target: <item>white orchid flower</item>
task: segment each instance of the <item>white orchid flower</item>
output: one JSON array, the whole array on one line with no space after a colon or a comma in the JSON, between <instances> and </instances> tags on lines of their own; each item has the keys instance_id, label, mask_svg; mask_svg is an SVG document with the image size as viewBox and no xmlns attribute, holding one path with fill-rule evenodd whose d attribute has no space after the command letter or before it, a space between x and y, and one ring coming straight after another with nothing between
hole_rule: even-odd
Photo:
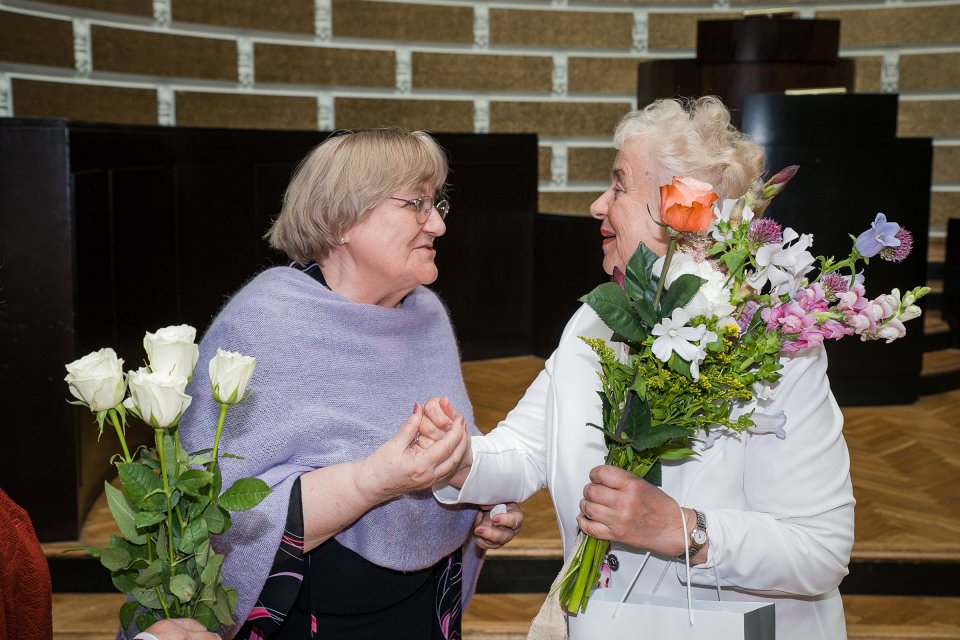
<instances>
[{"instance_id":1,"label":"white orchid flower","mask_svg":"<svg viewBox=\"0 0 960 640\"><path fill-rule=\"evenodd\" d=\"M715 204L714 208L715 218L707 230L716 241L723 242L729 239L732 235L732 229L722 234L717 227L717 222L720 221L730 223L731 216L738 199L725 199L719 205ZM742 210L739 221L734 221L733 226L738 226L744 222L748 222L753 219L754 214L749 205L745 205Z\"/></svg>"},{"instance_id":2,"label":"white orchid flower","mask_svg":"<svg viewBox=\"0 0 960 640\"><path fill-rule=\"evenodd\" d=\"M763 245L757 252L755 259L759 269L747 278L746 283L755 290L759 291L769 282L771 286L771 293L775 295L792 294L798 289L804 275L812 270L815 259L806 249L812 245L813 237L810 233L801 235L789 227L784 230L782 242Z\"/></svg>"}]
</instances>

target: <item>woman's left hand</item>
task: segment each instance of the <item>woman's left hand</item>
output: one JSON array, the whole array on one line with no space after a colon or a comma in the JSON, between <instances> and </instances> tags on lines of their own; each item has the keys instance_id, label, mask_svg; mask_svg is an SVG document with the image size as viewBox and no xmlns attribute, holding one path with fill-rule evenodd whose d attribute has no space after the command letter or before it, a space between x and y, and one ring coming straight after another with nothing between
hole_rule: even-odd
<instances>
[{"instance_id":1,"label":"woman's left hand","mask_svg":"<svg viewBox=\"0 0 960 640\"><path fill-rule=\"evenodd\" d=\"M492 505L482 507L477 515L474 526L474 532L477 546L483 549L496 549L510 542L518 533L524 518L523 512L516 503L506 503L507 511L491 518L490 511L493 507Z\"/></svg>"},{"instance_id":2,"label":"woman's left hand","mask_svg":"<svg viewBox=\"0 0 960 640\"><path fill-rule=\"evenodd\" d=\"M681 526L680 508L676 500L657 487L627 471L608 465L593 468L589 476L591 481L584 489L584 497L580 503L581 514L577 519L580 529L585 533L599 539L620 542L633 547L644 549L663 556L672 557L683 553L688 543L688 535ZM686 509L688 531L694 527L695 519L692 510Z\"/></svg>"}]
</instances>

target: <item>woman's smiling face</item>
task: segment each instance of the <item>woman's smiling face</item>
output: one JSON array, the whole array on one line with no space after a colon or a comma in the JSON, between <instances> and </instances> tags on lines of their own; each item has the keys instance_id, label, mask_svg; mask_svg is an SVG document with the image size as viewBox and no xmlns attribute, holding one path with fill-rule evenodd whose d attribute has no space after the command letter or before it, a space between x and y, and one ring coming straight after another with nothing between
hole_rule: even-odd
<instances>
[{"instance_id":1,"label":"woman's smiling face","mask_svg":"<svg viewBox=\"0 0 960 640\"><path fill-rule=\"evenodd\" d=\"M612 275L614 267L625 273L627 264L641 241L658 256L666 252L667 238L666 231L655 223L659 220L659 186L670 182L669 172L661 165L647 141L641 138L635 138L626 143L616 156L612 171L611 186L590 207L591 216L601 221L604 272Z\"/></svg>"}]
</instances>

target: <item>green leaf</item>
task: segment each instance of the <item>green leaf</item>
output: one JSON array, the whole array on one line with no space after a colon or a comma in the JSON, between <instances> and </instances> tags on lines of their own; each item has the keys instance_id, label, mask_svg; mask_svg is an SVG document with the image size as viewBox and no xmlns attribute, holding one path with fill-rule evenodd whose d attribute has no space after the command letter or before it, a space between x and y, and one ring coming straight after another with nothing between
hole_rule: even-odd
<instances>
[{"instance_id":1,"label":"green leaf","mask_svg":"<svg viewBox=\"0 0 960 640\"><path fill-rule=\"evenodd\" d=\"M205 495L203 495L191 501L186 514L190 519L200 516L205 510L211 502L211 498Z\"/></svg>"},{"instance_id":2,"label":"green leaf","mask_svg":"<svg viewBox=\"0 0 960 640\"><path fill-rule=\"evenodd\" d=\"M651 328L657 323L659 319L653 308L652 301L645 299L634 299L633 306L636 312L647 326Z\"/></svg>"},{"instance_id":3,"label":"green leaf","mask_svg":"<svg viewBox=\"0 0 960 640\"><path fill-rule=\"evenodd\" d=\"M649 403L645 400L640 398L633 390L629 390L627 397L627 401L624 407L624 413L621 419L623 426L623 436L628 440L632 442L642 438L644 434L650 430L652 417ZM634 447L638 452L642 450L636 448L634 444Z\"/></svg>"},{"instance_id":4,"label":"green leaf","mask_svg":"<svg viewBox=\"0 0 960 640\"><path fill-rule=\"evenodd\" d=\"M229 605L228 597L222 586L217 590L215 603L213 603L212 610L222 625L231 625L233 622L231 615L232 611Z\"/></svg>"},{"instance_id":5,"label":"green leaf","mask_svg":"<svg viewBox=\"0 0 960 640\"><path fill-rule=\"evenodd\" d=\"M644 477L644 479L655 486L660 487L662 484L662 465L658 459Z\"/></svg>"},{"instance_id":6,"label":"green leaf","mask_svg":"<svg viewBox=\"0 0 960 640\"><path fill-rule=\"evenodd\" d=\"M213 478L213 474L211 472L199 469L189 469L181 474L177 480L177 486L184 492L197 497L201 496L201 490L205 487L209 486Z\"/></svg>"},{"instance_id":7,"label":"green leaf","mask_svg":"<svg viewBox=\"0 0 960 640\"><path fill-rule=\"evenodd\" d=\"M652 303L656 291L657 281L652 275L652 267L659 257L641 242L628 263L625 278L625 284L626 290L635 301L644 300Z\"/></svg>"},{"instance_id":8,"label":"green leaf","mask_svg":"<svg viewBox=\"0 0 960 640\"><path fill-rule=\"evenodd\" d=\"M105 492L109 508L118 527L125 538L135 544L143 544L146 539L145 535L137 531L136 524L136 512L122 492L107 482L104 482Z\"/></svg>"},{"instance_id":9,"label":"green leaf","mask_svg":"<svg viewBox=\"0 0 960 640\"><path fill-rule=\"evenodd\" d=\"M674 310L687 304L695 295L706 281L704 278L691 274L683 274L676 279L673 283L662 295L660 302L660 309L659 314L661 318L671 316Z\"/></svg>"},{"instance_id":10,"label":"green leaf","mask_svg":"<svg viewBox=\"0 0 960 640\"><path fill-rule=\"evenodd\" d=\"M215 631L221 626L216 616L211 608L204 604L198 604L194 609L193 616L196 620L205 626L211 632Z\"/></svg>"},{"instance_id":11,"label":"green leaf","mask_svg":"<svg viewBox=\"0 0 960 640\"><path fill-rule=\"evenodd\" d=\"M142 464L134 463L125 463L118 466L118 474L124 487L124 491L132 504L139 505L144 502L149 509L154 510L165 508L165 502L162 495L158 495L154 492L162 493L163 487L162 480L148 467Z\"/></svg>"},{"instance_id":12,"label":"green leaf","mask_svg":"<svg viewBox=\"0 0 960 640\"><path fill-rule=\"evenodd\" d=\"M659 457L666 460L678 460L690 456L697 455L697 453L688 447L671 447L662 453Z\"/></svg>"},{"instance_id":13,"label":"green leaf","mask_svg":"<svg viewBox=\"0 0 960 640\"><path fill-rule=\"evenodd\" d=\"M177 548L184 553L189 554L194 553L197 545L208 537L207 525L205 519L201 518L196 518L188 522L182 534Z\"/></svg>"},{"instance_id":14,"label":"green leaf","mask_svg":"<svg viewBox=\"0 0 960 640\"><path fill-rule=\"evenodd\" d=\"M130 594L135 587L136 587L135 580L138 575L137 571L126 571L120 572L114 571L111 576L111 580L116 589L123 593ZM125 626L128 627L129 623Z\"/></svg>"},{"instance_id":15,"label":"green leaf","mask_svg":"<svg viewBox=\"0 0 960 640\"><path fill-rule=\"evenodd\" d=\"M147 568L142 571L135 581L136 585L143 589L152 589L162 582L164 570L170 571L166 566L166 562L163 558L158 558L151 563Z\"/></svg>"},{"instance_id":16,"label":"green leaf","mask_svg":"<svg viewBox=\"0 0 960 640\"><path fill-rule=\"evenodd\" d=\"M129 628L133 622L134 617L139 607L139 603L135 601L127 601L120 607L119 618L121 628L125 630Z\"/></svg>"},{"instance_id":17,"label":"green leaf","mask_svg":"<svg viewBox=\"0 0 960 640\"><path fill-rule=\"evenodd\" d=\"M639 321L625 293L619 286L612 282L608 282L600 285L592 291L579 299L591 307L609 328L630 340L641 341L646 337L646 333Z\"/></svg>"},{"instance_id":18,"label":"green leaf","mask_svg":"<svg viewBox=\"0 0 960 640\"><path fill-rule=\"evenodd\" d=\"M661 425L662 426L653 427L633 441L632 446L637 452L642 454L644 451L655 448L675 438L680 438L689 435L689 430L683 426Z\"/></svg>"},{"instance_id":19,"label":"green leaf","mask_svg":"<svg viewBox=\"0 0 960 640\"><path fill-rule=\"evenodd\" d=\"M141 511L136 514L135 523L138 528L145 528L165 520L166 514L161 511Z\"/></svg>"},{"instance_id":20,"label":"green leaf","mask_svg":"<svg viewBox=\"0 0 960 640\"><path fill-rule=\"evenodd\" d=\"M213 534L219 534L223 532L225 527L225 519L221 508L214 504L210 504L203 513L203 520L205 520L208 530Z\"/></svg>"},{"instance_id":21,"label":"green leaf","mask_svg":"<svg viewBox=\"0 0 960 640\"><path fill-rule=\"evenodd\" d=\"M670 369L688 378L692 379L692 375L690 367L690 363L685 360L673 352L668 360L667 365Z\"/></svg>"},{"instance_id":22,"label":"green leaf","mask_svg":"<svg viewBox=\"0 0 960 640\"><path fill-rule=\"evenodd\" d=\"M223 555L212 551L211 548L206 565L201 573L200 577L202 584L209 586L215 584L219 576L220 570L224 559Z\"/></svg>"},{"instance_id":23,"label":"green leaf","mask_svg":"<svg viewBox=\"0 0 960 640\"><path fill-rule=\"evenodd\" d=\"M171 577L169 584L169 591L182 603L187 603L193 598L197 590L197 583L190 576L183 574L179 574Z\"/></svg>"},{"instance_id":24,"label":"green leaf","mask_svg":"<svg viewBox=\"0 0 960 640\"><path fill-rule=\"evenodd\" d=\"M220 504L229 511L245 511L259 504L271 491L265 482L257 478L244 478L237 481L220 496Z\"/></svg>"},{"instance_id":25,"label":"green leaf","mask_svg":"<svg viewBox=\"0 0 960 640\"><path fill-rule=\"evenodd\" d=\"M136 619L136 624L139 631L143 631L156 622L157 619L155 615L151 613L143 613L138 615ZM159 605L159 599L158 601L158 607Z\"/></svg>"},{"instance_id":26,"label":"green leaf","mask_svg":"<svg viewBox=\"0 0 960 640\"><path fill-rule=\"evenodd\" d=\"M132 559L131 555L127 550L116 544L111 539L101 550L100 557L100 561L102 565L111 571L118 571L128 567Z\"/></svg>"},{"instance_id":27,"label":"green leaf","mask_svg":"<svg viewBox=\"0 0 960 640\"><path fill-rule=\"evenodd\" d=\"M133 589L131 594L138 602L148 609L155 610L161 608L161 602L158 595L154 589L138 588Z\"/></svg>"}]
</instances>

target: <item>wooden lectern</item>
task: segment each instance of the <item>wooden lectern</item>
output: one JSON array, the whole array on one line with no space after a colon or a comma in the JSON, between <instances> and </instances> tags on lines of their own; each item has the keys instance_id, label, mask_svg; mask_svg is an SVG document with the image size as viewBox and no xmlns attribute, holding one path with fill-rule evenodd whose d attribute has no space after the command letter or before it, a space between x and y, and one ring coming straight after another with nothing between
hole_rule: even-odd
<instances>
[{"instance_id":1,"label":"wooden lectern","mask_svg":"<svg viewBox=\"0 0 960 640\"><path fill-rule=\"evenodd\" d=\"M756 16L737 20L699 21L697 29L696 59L651 60L638 64L638 105L642 106L662 97L718 95L732 111L734 124L739 127L744 98L753 93L815 88L842 87L849 91L854 89L854 60L838 58L840 24L838 20L806 20L783 17Z\"/></svg>"}]
</instances>

